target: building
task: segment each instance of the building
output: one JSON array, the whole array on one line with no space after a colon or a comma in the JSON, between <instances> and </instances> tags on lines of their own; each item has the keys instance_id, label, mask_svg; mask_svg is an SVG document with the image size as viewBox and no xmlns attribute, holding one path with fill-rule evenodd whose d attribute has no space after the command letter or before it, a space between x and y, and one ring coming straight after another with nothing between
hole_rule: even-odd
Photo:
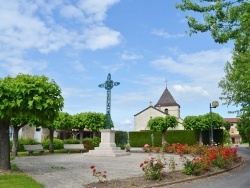
<instances>
[{"instance_id":1,"label":"building","mask_svg":"<svg viewBox=\"0 0 250 188\"><path fill-rule=\"evenodd\" d=\"M231 127L230 128L229 132L231 140L233 144L240 144L242 140L238 130L237 129L237 118L224 118L223 117L224 121L230 122Z\"/></svg>"},{"instance_id":2,"label":"building","mask_svg":"<svg viewBox=\"0 0 250 188\"><path fill-rule=\"evenodd\" d=\"M151 101L149 106L145 109L134 115L134 123L135 131L148 130L147 125L148 121L152 118L156 117L161 116L163 117L167 115L171 115L175 116L178 120L178 126L174 129L172 130L182 130L184 129L182 125L183 120L181 119L180 114L180 105L175 101L173 97L169 91L167 87L166 87L158 102L153 106Z\"/></svg>"},{"instance_id":3,"label":"building","mask_svg":"<svg viewBox=\"0 0 250 188\"><path fill-rule=\"evenodd\" d=\"M20 138L25 139L31 138L37 140L39 142L41 142L45 140L49 135L49 130L46 128L31 126L28 124L26 125L19 130L18 136L19 140ZM13 138L13 127L10 127L10 140L14 139ZM54 136L56 136L55 134ZM56 132L55 133L56 135Z\"/></svg>"}]
</instances>

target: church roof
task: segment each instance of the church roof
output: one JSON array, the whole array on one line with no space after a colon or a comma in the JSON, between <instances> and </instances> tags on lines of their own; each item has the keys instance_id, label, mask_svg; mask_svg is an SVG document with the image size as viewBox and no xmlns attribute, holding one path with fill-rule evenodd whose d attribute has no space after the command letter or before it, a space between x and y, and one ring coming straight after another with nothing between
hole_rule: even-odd
<instances>
[{"instance_id":1,"label":"church roof","mask_svg":"<svg viewBox=\"0 0 250 188\"><path fill-rule=\"evenodd\" d=\"M150 108L151 108L162 113L162 114L166 114L164 112L152 106L150 106L148 107L136 114L133 116L136 116L149 109Z\"/></svg>"},{"instance_id":2,"label":"church roof","mask_svg":"<svg viewBox=\"0 0 250 188\"><path fill-rule=\"evenodd\" d=\"M164 91L159 100L154 107L163 106L177 106L181 107L180 106L178 103L177 104L175 100L169 91L167 87L166 87Z\"/></svg>"}]
</instances>

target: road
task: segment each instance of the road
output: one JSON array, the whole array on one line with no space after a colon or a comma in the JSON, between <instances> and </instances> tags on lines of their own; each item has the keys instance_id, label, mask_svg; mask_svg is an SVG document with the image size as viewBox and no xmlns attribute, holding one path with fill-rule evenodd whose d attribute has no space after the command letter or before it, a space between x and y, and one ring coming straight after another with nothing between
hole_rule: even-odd
<instances>
[{"instance_id":1,"label":"road","mask_svg":"<svg viewBox=\"0 0 250 188\"><path fill-rule=\"evenodd\" d=\"M238 155L242 156L244 160L244 164L241 167L231 171L220 174L219 175L207 178L193 181L194 182L190 182L179 184L169 186L167 187L176 188L226 188L250 188L250 148L248 147L238 147Z\"/></svg>"}]
</instances>

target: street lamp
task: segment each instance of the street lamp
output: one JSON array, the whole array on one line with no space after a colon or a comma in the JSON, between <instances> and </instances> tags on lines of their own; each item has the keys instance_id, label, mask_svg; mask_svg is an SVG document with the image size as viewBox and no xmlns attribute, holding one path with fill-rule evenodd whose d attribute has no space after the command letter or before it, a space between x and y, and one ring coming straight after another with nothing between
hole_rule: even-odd
<instances>
[{"instance_id":1,"label":"street lamp","mask_svg":"<svg viewBox=\"0 0 250 188\"><path fill-rule=\"evenodd\" d=\"M211 143L209 144L213 145L214 142L213 137L213 132L212 117L212 108L215 108L219 106L219 105L218 101L212 101L214 102L210 103L210 120L211 134Z\"/></svg>"}]
</instances>

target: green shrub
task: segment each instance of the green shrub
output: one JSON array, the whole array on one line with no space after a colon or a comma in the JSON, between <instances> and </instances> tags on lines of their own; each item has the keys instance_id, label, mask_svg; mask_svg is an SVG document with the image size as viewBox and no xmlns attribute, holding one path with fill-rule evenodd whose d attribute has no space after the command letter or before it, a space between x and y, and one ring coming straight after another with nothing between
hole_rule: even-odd
<instances>
[{"instance_id":1,"label":"green shrub","mask_svg":"<svg viewBox=\"0 0 250 188\"><path fill-rule=\"evenodd\" d=\"M87 151L95 149L94 148L94 146L92 142L88 141L84 143L84 147L86 150Z\"/></svg>"},{"instance_id":2,"label":"green shrub","mask_svg":"<svg viewBox=\"0 0 250 188\"><path fill-rule=\"evenodd\" d=\"M199 136L198 131L192 130L170 130L166 132L166 142L170 144L175 143L185 144L192 145L196 144L198 142Z\"/></svg>"},{"instance_id":3,"label":"green shrub","mask_svg":"<svg viewBox=\"0 0 250 188\"><path fill-rule=\"evenodd\" d=\"M63 148L63 141L59 139L54 138L53 141L54 146L54 150L64 149ZM46 139L46 140L42 142L42 145L44 149L49 150L50 140L51 139Z\"/></svg>"},{"instance_id":4,"label":"green shrub","mask_svg":"<svg viewBox=\"0 0 250 188\"><path fill-rule=\"evenodd\" d=\"M84 149L85 147L86 151L93 150L94 148L94 139L92 138L84 138L83 141Z\"/></svg>"},{"instance_id":5,"label":"green shrub","mask_svg":"<svg viewBox=\"0 0 250 188\"><path fill-rule=\"evenodd\" d=\"M78 144L81 142L79 140L71 138L72 139L67 139L63 141L63 144Z\"/></svg>"},{"instance_id":6,"label":"green shrub","mask_svg":"<svg viewBox=\"0 0 250 188\"><path fill-rule=\"evenodd\" d=\"M153 133L154 136L154 146L160 146L162 141L161 140L161 132L154 132L154 134L152 131L135 131L133 132L129 132L129 142L131 147L142 147L146 144L152 145L152 141L151 134Z\"/></svg>"},{"instance_id":7,"label":"green shrub","mask_svg":"<svg viewBox=\"0 0 250 188\"><path fill-rule=\"evenodd\" d=\"M136 132L129 132L129 142L131 147L142 147L146 144L150 144L148 145L152 146L152 140L151 136L153 132L154 139L154 141L153 145L159 147L162 145L162 134L161 132L143 131L138 131ZM171 144L174 143L178 143L192 145L196 144L198 141L198 131L190 130L170 130L166 131L166 139L167 143Z\"/></svg>"},{"instance_id":8,"label":"green shrub","mask_svg":"<svg viewBox=\"0 0 250 188\"><path fill-rule=\"evenodd\" d=\"M93 141L94 147L99 147L99 145L101 142L101 138L97 137L93 137Z\"/></svg>"},{"instance_id":9,"label":"green shrub","mask_svg":"<svg viewBox=\"0 0 250 188\"><path fill-rule=\"evenodd\" d=\"M127 143L128 143L128 133L124 131L116 131L115 134L115 141L116 145L123 145Z\"/></svg>"},{"instance_id":10,"label":"green shrub","mask_svg":"<svg viewBox=\"0 0 250 188\"><path fill-rule=\"evenodd\" d=\"M224 145L225 144L231 144L231 140L229 131L225 130L223 130L223 140L222 144Z\"/></svg>"},{"instance_id":11,"label":"green shrub","mask_svg":"<svg viewBox=\"0 0 250 188\"><path fill-rule=\"evenodd\" d=\"M19 139L17 145L17 150L18 152L22 152L26 150L24 150L24 145L31 145L40 144L38 141L32 138L27 138L29 139ZM11 140L10 143L10 151L12 150L13 142L13 140Z\"/></svg>"}]
</instances>

